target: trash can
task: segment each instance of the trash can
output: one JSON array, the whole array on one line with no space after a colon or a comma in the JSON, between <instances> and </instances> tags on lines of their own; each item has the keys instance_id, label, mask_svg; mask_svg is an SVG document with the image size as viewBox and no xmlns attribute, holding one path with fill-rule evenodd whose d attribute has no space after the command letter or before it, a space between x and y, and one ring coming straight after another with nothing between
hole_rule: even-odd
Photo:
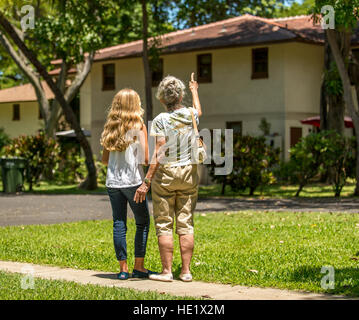
<instances>
[{"instance_id":1,"label":"trash can","mask_svg":"<svg viewBox=\"0 0 359 320\"><path fill-rule=\"evenodd\" d=\"M17 157L11 158L6 158L2 157L0 160L0 164L2 172L3 192L8 193L14 193L19 192L23 190L24 180L24 174L26 167L27 163L26 159Z\"/></svg>"}]
</instances>

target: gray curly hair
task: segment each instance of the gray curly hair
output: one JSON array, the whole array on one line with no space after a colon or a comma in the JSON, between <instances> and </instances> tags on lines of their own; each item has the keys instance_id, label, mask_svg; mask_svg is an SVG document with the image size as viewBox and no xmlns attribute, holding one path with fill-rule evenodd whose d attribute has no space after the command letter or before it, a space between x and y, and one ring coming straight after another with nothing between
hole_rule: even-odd
<instances>
[{"instance_id":1,"label":"gray curly hair","mask_svg":"<svg viewBox=\"0 0 359 320\"><path fill-rule=\"evenodd\" d=\"M183 82L177 78L173 76L166 76L160 83L157 90L156 98L165 104L166 108L169 110L173 108L178 105L185 94L185 90L186 88Z\"/></svg>"}]
</instances>

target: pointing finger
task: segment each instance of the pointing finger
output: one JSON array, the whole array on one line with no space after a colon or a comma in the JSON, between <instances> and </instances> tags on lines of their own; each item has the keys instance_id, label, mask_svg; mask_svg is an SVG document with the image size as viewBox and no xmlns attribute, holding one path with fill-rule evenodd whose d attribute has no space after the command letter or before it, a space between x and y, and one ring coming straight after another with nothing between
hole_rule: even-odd
<instances>
[{"instance_id":1,"label":"pointing finger","mask_svg":"<svg viewBox=\"0 0 359 320\"><path fill-rule=\"evenodd\" d=\"M192 72L191 75L191 81L194 81L194 72Z\"/></svg>"}]
</instances>

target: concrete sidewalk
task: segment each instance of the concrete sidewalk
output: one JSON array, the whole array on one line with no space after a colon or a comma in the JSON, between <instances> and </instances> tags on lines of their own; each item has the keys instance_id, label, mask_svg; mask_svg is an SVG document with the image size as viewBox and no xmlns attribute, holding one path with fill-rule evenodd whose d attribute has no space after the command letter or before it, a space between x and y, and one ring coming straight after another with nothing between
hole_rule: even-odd
<instances>
[{"instance_id":1,"label":"concrete sidewalk","mask_svg":"<svg viewBox=\"0 0 359 320\"><path fill-rule=\"evenodd\" d=\"M184 283L180 281L176 281L169 283L148 280L136 279L130 279L126 281L121 281L116 279L116 274L107 272L87 270L78 270L66 268L53 267L16 262L0 261L0 270L8 272L19 273L33 272L34 277L53 280L57 280L72 281L81 284L89 284L122 288L129 288L142 291L156 291L162 293L166 293L178 296L185 296L200 297L218 300L326 300L349 299L348 297L325 294L321 294L266 288L262 288L238 286L199 282ZM35 290L36 288L36 280L35 282Z\"/></svg>"}]
</instances>

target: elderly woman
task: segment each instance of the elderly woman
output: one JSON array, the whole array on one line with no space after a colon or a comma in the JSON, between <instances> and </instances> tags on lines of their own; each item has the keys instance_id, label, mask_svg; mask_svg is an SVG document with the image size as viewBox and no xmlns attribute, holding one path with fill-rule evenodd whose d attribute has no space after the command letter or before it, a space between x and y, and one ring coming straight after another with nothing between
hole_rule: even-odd
<instances>
[{"instance_id":1,"label":"elderly woman","mask_svg":"<svg viewBox=\"0 0 359 320\"><path fill-rule=\"evenodd\" d=\"M165 107L167 111L158 115L153 121L151 129L151 135L156 137L156 149L149 169L143 183L137 190L134 200L139 203L145 199L146 194L152 184L153 213L162 264L162 273L150 275L150 279L169 282L173 280L172 269L173 247L173 224L176 219L176 232L179 236L182 265L180 280L188 282L193 280L190 271L190 266L194 245L193 213L196 205L198 193L198 180L197 165L193 161L192 144L194 135L192 117L199 124L199 118L202 114L198 93L198 85L192 73L189 85L193 100L193 108L187 108L181 103L185 93L185 86L182 81L172 76L165 77L160 84L156 96Z\"/></svg>"}]
</instances>

